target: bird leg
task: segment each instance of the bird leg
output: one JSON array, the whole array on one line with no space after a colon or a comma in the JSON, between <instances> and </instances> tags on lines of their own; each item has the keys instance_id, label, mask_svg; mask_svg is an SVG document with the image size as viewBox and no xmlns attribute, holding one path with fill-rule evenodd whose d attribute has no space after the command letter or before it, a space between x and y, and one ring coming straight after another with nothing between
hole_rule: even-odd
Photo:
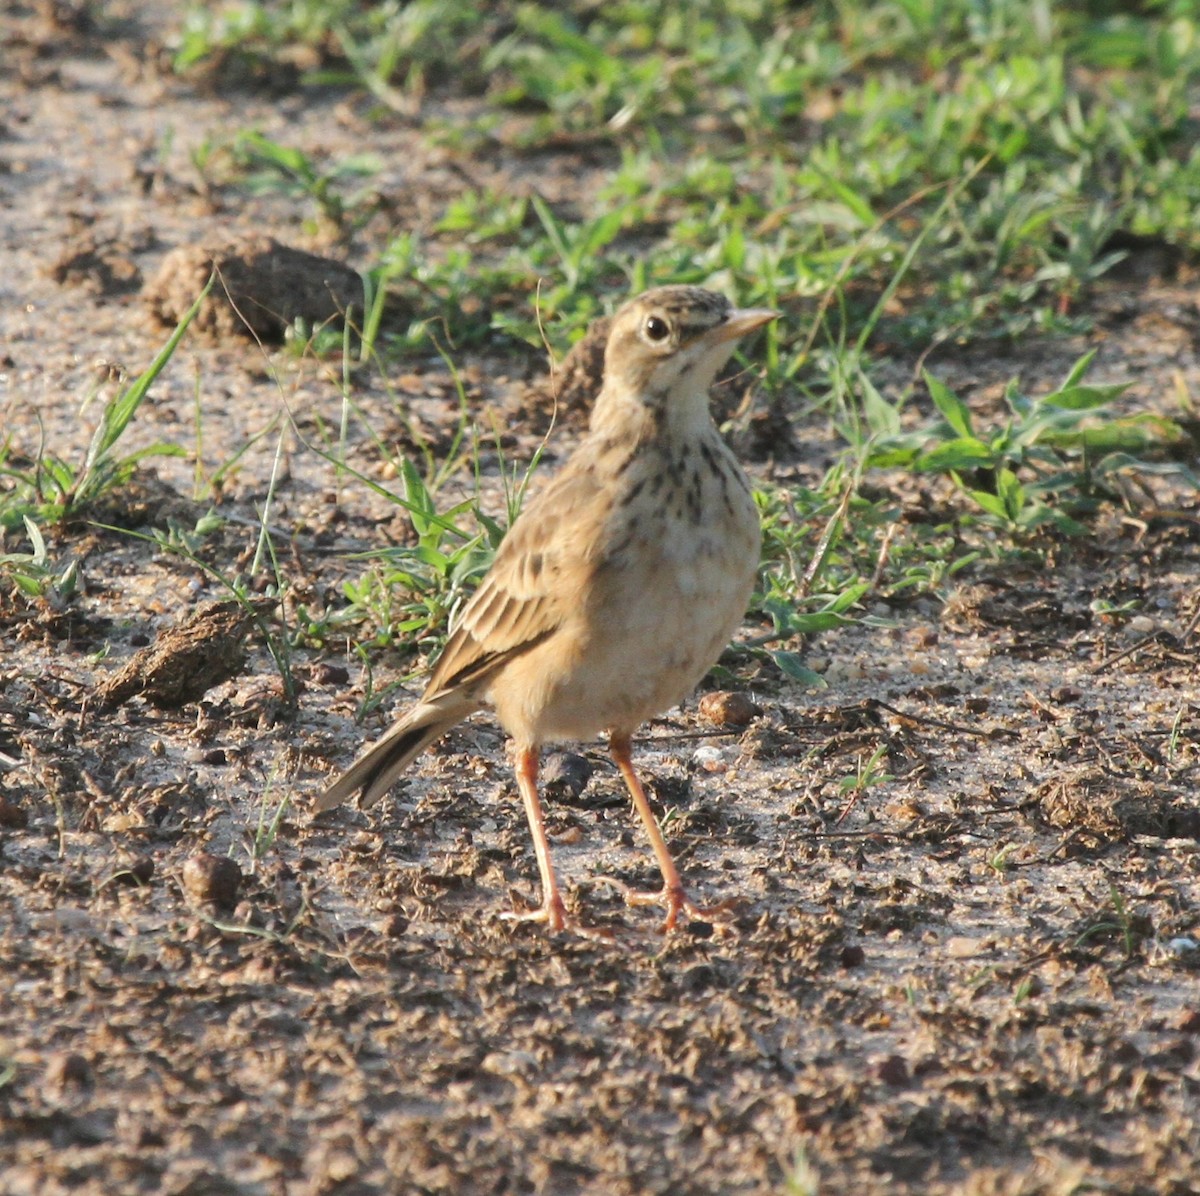
<instances>
[{"instance_id":1,"label":"bird leg","mask_svg":"<svg viewBox=\"0 0 1200 1196\"><path fill-rule=\"evenodd\" d=\"M610 753L622 776L639 815L646 828L663 880L662 890L655 892L639 892L626 889L625 897L627 905L664 904L668 913L661 929L665 932L674 928L681 912L695 920L711 922L719 919L720 915L728 912L728 904L711 907L696 906L686 894L678 871L667 847L660 828L632 763L630 735L613 733L610 737L609 747Z\"/></svg>"},{"instance_id":2,"label":"bird leg","mask_svg":"<svg viewBox=\"0 0 1200 1196\"><path fill-rule=\"evenodd\" d=\"M518 750L515 773L533 840L541 880L542 904L540 908L526 913L509 912L501 916L509 920L545 922L548 930L553 932L563 930L567 924L566 910L559 890L550 855L550 848L537 789L539 759L538 750L524 747Z\"/></svg>"}]
</instances>

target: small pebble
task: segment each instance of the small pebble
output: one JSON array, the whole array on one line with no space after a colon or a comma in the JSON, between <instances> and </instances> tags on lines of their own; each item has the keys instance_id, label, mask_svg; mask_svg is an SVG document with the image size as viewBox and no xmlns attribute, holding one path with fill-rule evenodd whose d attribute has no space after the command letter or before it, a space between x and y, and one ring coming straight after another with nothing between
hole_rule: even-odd
<instances>
[{"instance_id":1,"label":"small pebble","mask_svg":"<svg viewBox=\"0 0 1200 1196\"><path fill-rule=\"evenodd\" d=\"M26 811L21 807L9 801L4 796L0 795L0 827L12 829L24 829L28 823L28 816Z\"/></svg>"},{"instance_id":2,"label":"small pebble","mask_svg":"<svg viewBox=\"0 0 1200 1196\"><path fill-rule=\"evenodd\" d=\"M593 772L592 766L585 756L570 752L555 752L547 756L540 771L540 779L542 790L559 798L574 799L581 795Z\"/></svg>"},{"instance_id":3,"label":"small pebble","mask_svg":"<svg viewBox=\"0 0 1200 1196\"><path fill-rule=\"evenodd\" d=\"M196 901L210 903L224 907L231 907L235 905L242 878L242 872L237 863L228 857L216 856L206 852L201 852L189 858L183 865L182 878L184 889Z\"/></svg>"},{"instance_id":4,"label":"small pebble","mask_svg":"<svg viewBox=\"0 0 1200 1196\"><path fill-rule=\"evenodd\" d=\"M939 643L939 632L936 627L928 626L919 626L908 629L902 638L910 647L918 649L930 647Z\"/></svg>"},{"instance_id":5,"label":"small pebble","mask_svg":"<svg viewBox=\"0 0 1200 1196\"><path fill-rule=\"evenodd\" d=\"M334 1151L327 1157L325 1167L325 1178L335 1185L341 1185L354 1178L359 1172L358 1162L353 1154L347 1151Z\"/></svg>"},{"instance_id":6,"label":"small pebble","mask_svg":"<svg viewBox=\"0 0 1200 1196\"><path fill-rule=\"evenodd\" d=\"M113 879L119 883L134 887L142 887L148 884L153 876L155 868L154 860L147 856L135 856L124 862L123 866L115 873Z\"/></svg>"},{"instance_id":7,"label":"small pebble","mask_svg":"<svg viewBox=\"0 0 1200 1196\"><path fill-rule=\"evenodd\" d=\"M328 662L323 662L314 669L314 679L318 684L327 685L344 685L348 683L350 677L348 668L342 665Z\"/></svg>"},{"instance_id":8,"label":"small pebble","mask_svg":"<svg viewBox=\"0 0 1200 1196\"><path fill-rule=\"evenodd\" d=\"M402 914L393 914L383 921L379 928L380 933L386 938L400 938L406 933L410 925L409 919Z\"/></svg>"},{"instance_id":9,"label":"small pebble","mask_svg":"<svg viewBox=\"0 0 1200 1196\"><path fill-rule=\"evenodd\" d=\"M986 946L986 940L965 936L952 936L946 940L944 947L946 953L949 957L962 959L975 957L983 953Z\"/></svg>"},{"instance_id":10,"label":"small pebble","mask_svg":"<svg viewBox=\"0 0 1200 1196\"><path fill-rule=\"evenodd\" d=\"M711 773L722 772L728 768L729 761L725 750L711 745L706 745L699 748L693 753L692 762L703 771Z\"/></svg>"},{"instance_id":11,"label":"small pebble","mask_svg":"<svg viewBox=\"0 0 1200 1196\"><path fill-rule=\"evenodd\" d=\"M718 691L704 694L699 700L699 713L702 718L718 727L730 726L739 727L748 725L762 710L744 693L729 691Z\"/></svg>"},{"instance_id":12,"label":"small pebble","mask_svg":"<svg viewBox=\"0 0 1200 1196\"><path fill-rule=\"evenodd\" d=\"M82 1086L92 1083L92 1069L87 1059L81 1054L74 1052L63 1052L52 1057L47 1066L46 1077L48 1085L61 1090L69 1085Z\"/></svg>"},{"instance_id":13,"label":"small pebble","mask_svg":"<svg viewBox=\"0 0 1200 1196\"><path fill-rule=\"evenodd\" d=\"M862 966L865 962L865 951L859 944L847 944L841 950L841 966L848 969Z\"/></svg>"}]
</instances>

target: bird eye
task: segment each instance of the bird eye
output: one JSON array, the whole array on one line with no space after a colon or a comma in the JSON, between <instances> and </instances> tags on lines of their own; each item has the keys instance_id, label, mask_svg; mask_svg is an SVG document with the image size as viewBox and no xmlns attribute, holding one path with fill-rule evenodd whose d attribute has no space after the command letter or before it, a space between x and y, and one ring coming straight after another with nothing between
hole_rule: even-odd
<instances>
[{"instance_id":1,"label":"bird eye","mask_svg":"<svg viewBox=\"0 0 1200 1196\"><path fill-rule=\"evenodd\" d=\"M668 323L657 315L651 315L646 320L644 326L645 335L651 342L661 342L668 337L670 331Z\"/></svg>"}]
</instances>

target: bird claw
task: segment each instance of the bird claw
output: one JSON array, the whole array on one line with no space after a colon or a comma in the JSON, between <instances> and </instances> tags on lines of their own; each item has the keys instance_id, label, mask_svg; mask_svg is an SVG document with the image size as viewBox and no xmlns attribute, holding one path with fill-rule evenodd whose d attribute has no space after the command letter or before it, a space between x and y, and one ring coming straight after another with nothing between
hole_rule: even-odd
<instances>
[{"instance_id":1,"label":"bird claw","mask_svg":"<svg viewBox=\"0 0 1200 1196\"><path fill-rule=\"evenodd\" d=\"M564 903L556 893L552 898L544 900L542 905L536 909L525 911L512 910L503 912L499 915L502 920L517 922L536 922L545 923L549 932L557 932L568 928L569 922Z\"/></svg>"},{"instance_id":2,"label":"bird claw","mask_svg":"<svg viewBox=\"0 0 1200 1196\"><path fill-rule=\"evenodd\" d=\"M499 916L504 921L522 923L526 922L545 923L548 932L555 933L565 930L579 937L591 940L607 942L614 942L614 935L609 930L584 926L568 916L562 898L556 898L533 910L525 911L510 910L502 912Z\"/></svg>"},{"instance_id":3,"label":"bird claw","mask_svg":"<svg viewBox=\"0 0 1200 1196\"><path fill-rule=\"evenodd\" d=\"M688 920L714 924L727 923L737 904L737 898L731 898L711 906L699 906L690 899L682 888L673 888L666 885L655 891L639 891L613 877L600 877L622 892L626 905L633 907L648 905L663 905L668 913L659 931L666 933L675 928L681 914L685 914Z\"/></svg>"}]
</instances>

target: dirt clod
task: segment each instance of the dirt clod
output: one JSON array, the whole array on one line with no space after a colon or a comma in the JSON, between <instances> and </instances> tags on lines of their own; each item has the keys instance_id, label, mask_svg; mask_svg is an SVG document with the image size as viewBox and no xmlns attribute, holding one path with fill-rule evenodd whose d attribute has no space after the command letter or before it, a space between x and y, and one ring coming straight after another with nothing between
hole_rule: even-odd
<instances>
[{"instance_id":1,"label":"dirt clod","mask_svg":"<svg viewBox=\"0 0 1200 1196\"><path fill-rule=\"evenodd\" d=\"M884 1083L894 1087L899 1087L907 1085L910 1079L910 1072L906 1061L900 1056L892 1055L877 1066L877 1077Z\"/></svg>"},{"instance_id":2,"label":"dirt clod","mask_svg":"<svg viewBox=\"0 0 1200 1196\"><path fill-rule=\"evenodd\" d=\"M136 653L123 667L97 687L99 709L111 708L139 695L158 707L171 708L199 699L212 687L237 675L245 664L245 638L254 621L255 610L235 600L224 600L204 604L180 623L160 633L154 643Z\"/></svg>"},{"instance_id":3,"label":"dirt clod","mask_svg":"<svg viewBox=\"0 0 1200 1196\"><path fill-rule=\"evenodd\" d=\"M717 727L745 727L761 713L761 709L745 693L729 691L717 691L704 694L699 700L698 707L700 716Z\"/></svg>"},{"instance_id":4,"label":"dirt clod","mask_svg":"<svg viewBox=\"0 0 1200 1196\"><path fill-rule=\"evenodd\" d=\"M114 881L132 887L141 887L149 884L153 877L155 869L155 864L153 858L146 856L137 856L124 861L114 875Z\"/></svg>"},{"instance_id":5,"label":"dirt clod","mask_svg":"<svg viewBox=\"0 0 1200 1196\"><path fill-rule=\"evenodd\" d=\"M522 404L523 409L554 414L556 421L577 426L586 421L603 379L604 353L611 322L607 316L590 322L584 336L572 346L559 364L545 376L526 386Z\"/></svg>"},{"instance_id":6,"label":"dirt clod","mask_svg":"<svg viewBox=\"0 0 1200 1196\"><path fill-rule=\"evenodd\" d=\"M73 1086L80 1087L92 1083L92 1066L81 1053L68 1051L53 1055L46 1068L46 1079L47 1085L60 1091Z\"/></svg>"},{"instance_id":7,"label":"dirt clod","mask_svg":"<svg viewBox=\"0 0 1200 1196\"><path fill-rule=\"evenodd\" d=\"M56 283L79 286L97 296L113 296L137 291L142 284L142 276L132 256L133 250L131 246L119 238L97 236L94 232L86 232L75 238L64 248L50 269L50 274Z\"/></svg>"},{"instance_id":8,"label":"dirt clod","mask_svg":"<svg viewBox=\"0 0 1200 1196\"><path fill-rule=\"evenodd\" d=\"M194 901L208 903L224 908L231 909L236 905L242 881L242 873L238 863L226 856L217 856L203 851L187 858L182 870L182 882L185 890Z\"/></svg>"},{"instance_id":9,"label":"dirt clod","mask_svg":"<svg viewBox=\"0 0 1200 1196\"><path fill-rule=\"evenodd\" d=\"M554 752L546 756L541 769L540 778L543 791L562 800L571 801L580 797L593 773L592 765L584 755L571 752Z\"/></svg>"},{"instance_id":10,"label":"dirt clod","mask_svg":"<svg viewBox=\"0 0 1200 1196\"><path fill-rule=\"evenodd\" d=\"M245 336L277 342L298 319L311 330L344 320L352 307L361 318L363 307L362 279L343 263L280 244L273 237L251 234L224 241L183 246L171 251L143 290L143 301L153 316L167 327L178 323L216 271L215 283L191 326L218 339Z\"/></svg>"},{"instance_id":11,"label":"dirt clod","mask_svg":"<svg viewBox=\"0 0 1200 1196\"><path fill-rule=\"evenodd\" d=\"M1136 834L1165 838L1200 839L1200 810L1188 796L1155 783L1141 782L1135 779L1115 778L1101 768L1067 769L1043 784L1038 791L1041 813L1052 826L1084 833L1102 842L1127 840Z\"/></svg>"},{"instance_id":12,"label":"dirt clod","mask_svg":"<svg viewBox=\"0 0 1200 1196\"><path fill-rule=\"evenodd\" d=\"M0 827L12 829L22 829L28 825L28 814L22 807L8 800L4 795L0 793Z\"/></svg>"},{"instance_id":13,"label":"dirt clod","mask_svg":"<svg viewBox=\"0 0 1200 1196\"><path fill-rule=\"evenodd\" d=\"M860 967L865 963L865 953L862 947L856 944L847 944L842 948L840 956L841 967L848 969Z\"/></svg>"}]
</instances>

